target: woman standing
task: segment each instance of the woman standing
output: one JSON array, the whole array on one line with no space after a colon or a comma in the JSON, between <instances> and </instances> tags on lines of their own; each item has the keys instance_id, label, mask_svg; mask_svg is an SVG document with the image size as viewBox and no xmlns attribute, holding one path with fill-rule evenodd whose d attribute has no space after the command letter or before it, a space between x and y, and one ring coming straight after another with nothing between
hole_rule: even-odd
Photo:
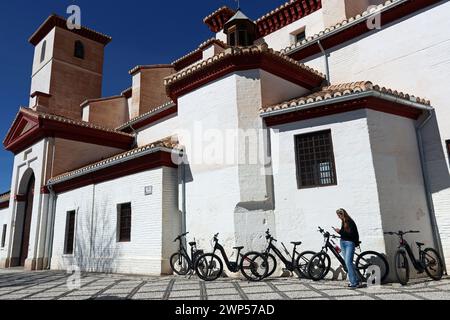
<instances>
[{"instance_id":1,"label":"woman standing","mask_svg":"<svg viewBox=\"0 0 450 320\"><path fill-rule=\"evenodd\" d=\"M341 247L343 252L343 256L345 261L348 272L349 282L350 280L349 288L355 289L363 287L360 282L360 280L353 262L354 260L355 251L356 247L360 245L358 229L355 222L349 215L345 209L340 209L336 211L338 216L342 223L341 229L335 228L334 229L341 237Z\"/></svg>"}]
</instances>

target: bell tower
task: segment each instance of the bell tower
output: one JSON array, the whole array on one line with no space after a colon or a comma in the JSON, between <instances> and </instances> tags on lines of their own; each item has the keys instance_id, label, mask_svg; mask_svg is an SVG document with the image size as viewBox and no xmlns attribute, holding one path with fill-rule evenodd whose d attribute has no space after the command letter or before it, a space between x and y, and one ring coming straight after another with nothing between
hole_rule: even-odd
<instances>
[{"instance_id":1,"label":"bell tower","mask_svg":"<svg viewBox=\"0 0 450 320\"><path fill-rule=\"evenodd\" d=\"M51 15L30 38L29 42L35 47L31 80L30 107L35 110L58 115L77 120L82 119L82 111L80 104L86 100L100 98L102 93L102 85L104 50L106 45L111 41L110 37L84 27L77 29L70 30L65 19L55 15Z\"/></svg>"}]
</instances>

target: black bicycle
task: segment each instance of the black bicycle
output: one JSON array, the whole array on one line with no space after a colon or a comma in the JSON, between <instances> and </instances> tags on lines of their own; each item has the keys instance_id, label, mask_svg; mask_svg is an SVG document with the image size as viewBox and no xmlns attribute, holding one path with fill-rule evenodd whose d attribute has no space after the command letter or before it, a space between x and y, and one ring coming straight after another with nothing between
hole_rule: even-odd
<instances>
[{"instance_id":1,"label":"black bicycle","mask_svg":"<svg viewBox=\"0 0 450 320\"><path fill-rule=\"evenodd\" d=\"M319 226L319 231L324 237L325 243L321 251L312 257L308 266L308 273L311 279L315 281L323 280L329 272L331 267L331 259L328 253L329 250L338 260L346 273L349 273L344 259L341 255L342 249L334 241L334 239L340 239L340 237L331 234L320 227ZM389 265L385 257L380 253L373 251L368 251L357 254L359 253L354 254L356 258L354 263L359 277L361 281L365 282L370 275L368 274L368 269L372 266L378 266L380 271L380 281L381 283L385 281L389 274Z\"/></svg>"},{"instance_id":2,"label":"black bicycle","mask_svg":"<svg viewBox=\"0 0 450 320\"><path fill-rule=\"evenodd\" d=\"M421 249L425 245L424 243L416 242L419 252L419 259L416 258L409 243L403 237L408 234L416 234L421 232L419 231L408 231L406 232L400 231L398 232L386 232L385 235L394 235L398 236L400 241L398 250L395 255L395 268L397 279L402 285L406 285L409 282L410 270L408 259L409 256L413 266L419 274L426 272L429 277L434 280L437 281L441 280L444 273L442 259L436 250L431 248Z\"/></svg>"},{"instance_id":3,"label":"black bicycle","mask_svg":"<svg viewBox=\"0 0 450 320\"><path fill-rule=\"evenodd\" d=\"M179 251L171 256L170 261L170 265L172 269L175 274L183 276L188 274L192 274L195 269L195 263L200 256L204 254L204 251L197 249L197 244L195 241L189 243L191 249L191 253L190 258L187 251L184 245L182 240L190 233L188 232L177 237L174 241L175 242L179 241Z\"/></svg>"},{"instance_id":4,"label":"black bicycle","mask_svg":"<svg viewBox=\"0 0 450 320\"><path fill-rule=\"evenodd\" d=\"M233 273L241 272L246 279L250 281L262 281L266 276L268 271L267 260L261 253L255 252L250 252L243 255L241 252L245 247L238 247L232 248L237 251L236 261L231 262L228 257L223 246L219 242L218 238L219 234L216 234L213 239L214 243L214 252L201 255L198 259L196 263L195 269L199 278L206 281L213 281L219 278L223 272L223 263L220 257L216 255L216 251L220 252L229 271Z\"/></svg>"},{"instance_id":5,"label":"black bicycle","mask_svg":"<svg viewBox=\"0 0 450 320\"><path fill-rule=\"evenodd\" d=\"M267 260L268 266L268 272L266 278L272 276L276 269L277 265L277 261L276 257L269 252L273 251L276 256L282 261L285 266L286 270L293 272L297 271L301 277L308 278L308 274L307 269L309 262L310 258L314 256L315 252L311 251L307 251L299 253L296 248L302 244L302 242L290 242L294 246L293 250L292 255L283 243L281 243L283 247L285 252L289 258L286 258L282 253L273 243L278 241L270 234L270 230L266 230L266 238L268 242L268 246L263 253Z\"/></svg>"}]
</instances>

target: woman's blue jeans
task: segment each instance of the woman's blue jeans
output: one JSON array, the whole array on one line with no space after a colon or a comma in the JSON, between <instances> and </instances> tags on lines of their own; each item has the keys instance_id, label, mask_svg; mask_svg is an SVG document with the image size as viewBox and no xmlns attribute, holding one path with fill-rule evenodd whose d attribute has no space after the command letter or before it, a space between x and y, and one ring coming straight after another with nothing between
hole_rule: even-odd
<instances>
[{"instance_id":1,"label":"woman's blue jeans","mask_svg":"<svg viewBox=\"0 0 450 320\"><path fill-rule=\"evenodd\" d=\"M348 275L351 287L352 286L357 286L359 283L359 277L357 274L355 266L353 262L355 253L356 246L354 242L341 240L341 246L343 255L346 265L348 271Z\"/></svg>"}]
</instances>

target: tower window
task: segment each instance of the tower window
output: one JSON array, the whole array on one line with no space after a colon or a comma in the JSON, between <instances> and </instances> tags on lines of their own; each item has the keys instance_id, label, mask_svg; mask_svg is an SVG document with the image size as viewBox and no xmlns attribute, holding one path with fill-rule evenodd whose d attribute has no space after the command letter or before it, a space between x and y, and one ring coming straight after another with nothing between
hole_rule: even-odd
<instances>
[{"instance_id":1,"label":"tower window","mask_svg":"<svg viewBox=\"0 0 450 320\"><path fill-rule=\"evenodd\" d=\"M296 33L295 39L296 37L296 41L297 43L302 41L306 39L306 34L304 29L303 31L297 34Z\"/></svg>"},{"instance_id":2,"label":"tower window","mask_svg":"<svg viewBox=\"0 0 450 320\"><path fill-rule=\"evenodd\" d=\"M6 241L7 225L5 225L7 224L3 225L2 235L1 244L1 248L4 248L5 246Z\"/></svg>"},{"instance_id":3,"label":"tower window","mask_svg":"<svg viewBox=\"0 0 450 320\"><path fill-rule=\"evenodd\" d=\"M41 63L45 60L46 50L46 42L47 44L46 40L45 40L42 45L41 51L40 62Z\"/></svg>"},{"instance_id":4,"label":"tower window","mask_svg":"<svg viewBox=\"0 0 450 320\"><path fill-rule=\"evenodd\" d=\"M74 56L77 58L82 59L86 58L85 57L85 52L83 43L80 41L76 41L75 44Z\"/></svg>"}]
</instances>

